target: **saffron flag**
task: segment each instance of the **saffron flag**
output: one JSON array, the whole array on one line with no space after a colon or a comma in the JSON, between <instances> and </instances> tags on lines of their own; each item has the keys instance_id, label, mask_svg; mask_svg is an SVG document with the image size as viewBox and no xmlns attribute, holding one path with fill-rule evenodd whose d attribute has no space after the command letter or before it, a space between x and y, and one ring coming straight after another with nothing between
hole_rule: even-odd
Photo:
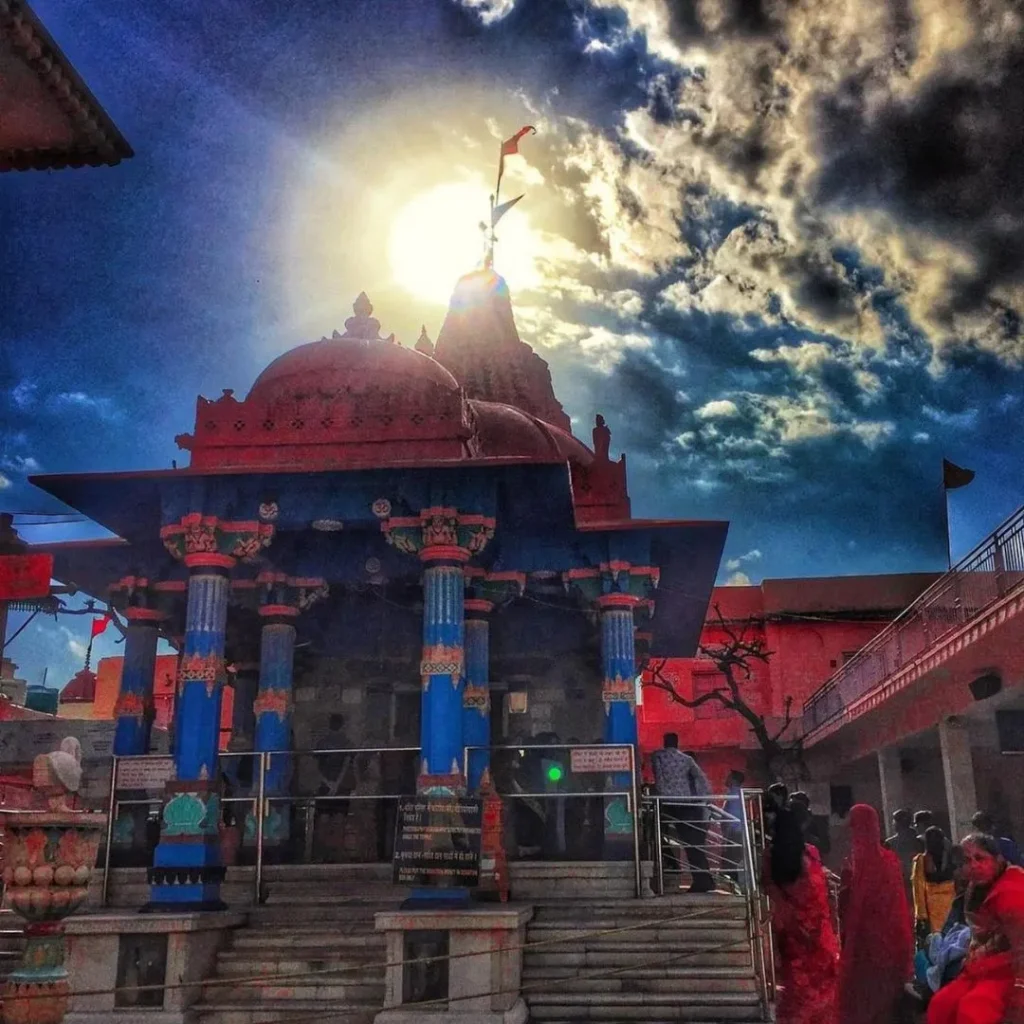
<instances>
[{"instance_id":1,"label":"saffron flag","mask_svg":"<svg viewBox=\"0 0 1024 1024\"><path fill-rule=\"evenodd\" d=\"M524 126L510 138L502 142L501 147L496 192L500 192L500 185L504 170L504 164L506 156L518 154L519 140L528 133L536 133L536 129L532 126Z\"/></svg>"},{"instance_id":2,"label":"saffron flag","mask_svg":"<svg viewBox=\"0 0 1024 1024\"><path fill-rule=\"evenodd\" d=\"M508 155L513 155L518 153L518 147L520 139L528 133L536 134L536 130L534 126L528 126L523 127L511 137L503 142L501 146L501 157L503 158Z\"/></svg>"},{"instance_id":3,"label":"saffron flag","mask_svg":"<svg viewBox=\"0 0 1024 1024\"><path fill-rule=\"evenodd\" d=\"M517 203L523 198L523 194L520 195L493 208L491 214L491 227L493 229L504 215Z\"/></svg>"},{"instance_id":4,"label":"saffron flag","mask_svg":"<svg viewBox=\"0 0 1024 1024\"><path fill-rule=\"evenodd\" d=\"M963 468L943 458L943 486L946 491L961 488L971 483L975 476L975 471Z\"/></svg>"},{"instance_id":5,"label":"saffron flag","mask_svg":"<svg viewBox=\"0 0 1024 1024\"><path fill-rule=\"evenodd\" d=\"M111 618L109 613L102 617L92 619L91 628L90 640L103 633L109 625Z\"/></svg>"}]
</instances>

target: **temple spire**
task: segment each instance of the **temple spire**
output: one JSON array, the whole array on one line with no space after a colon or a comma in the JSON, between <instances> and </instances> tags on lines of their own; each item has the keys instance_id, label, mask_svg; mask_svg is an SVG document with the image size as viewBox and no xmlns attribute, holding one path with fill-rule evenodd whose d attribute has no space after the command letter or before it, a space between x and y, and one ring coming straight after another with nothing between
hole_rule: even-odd
<instances>
[{"instance_id":1,"label":"temple spire","mask_svg":"<svg viewBox=\"0 0 1024 1024\"><path fill-rule=\"evenodd\" d=\"M421 326L421 333L414 347L417 352L432 357L434 353L434 345L428 335L425 325Z\"/></svg>"}]
</instances>

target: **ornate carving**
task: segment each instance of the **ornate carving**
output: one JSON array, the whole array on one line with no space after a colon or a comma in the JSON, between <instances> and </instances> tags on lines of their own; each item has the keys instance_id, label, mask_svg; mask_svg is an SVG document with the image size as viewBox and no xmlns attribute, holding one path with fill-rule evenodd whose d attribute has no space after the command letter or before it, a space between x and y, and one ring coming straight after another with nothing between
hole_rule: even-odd
<instances>
[{"instance_id":1,"label":"ornate carving","mask_svg":"<svg viewBox=\"0 0 1024 1024\"><path fill-rule=\"evenodd\" d=\"M142 695L134 692L121 692L116 700L114 711L114 718L128 718L143 719L146 715L149 705Z\"/></svg>"},{"instance_id":2,"label":"ornate carving","mask_svg":"<svg viewBox=\"0 0 1024 1024\"><path fill-rule=\"evenodd\" d=\"M458 687L463 672L464 656L463 648L458 646L449 646L442 644L424 646L420 669L423 689L429 690L430 676L450 676L453 687Z\"/></svg>"},{"instance_id":3,"label":"ornate carving","mask_svg":"<svg viewBox=\"0 0 1024 1024\"><path fill-rule=\"evenodd\" d=\"M466 709L474 709L484 713L490 711L490 694L489 687L473 685L467 683L463 692L463 707Z\"/></svg>"},{"instance_id":4,"label":"ornate carving","mask_svg":"<svg viewBox=\"0 0 1024 1024\"><path fill-rule=\"evenodd\" d=\"M203 655L196 653L182 657L179 678L182 685L195 681L201 682L205 684L207 695L211 697L218 682L222 681L226 675L225 664L222 656L215 654Z\"/></svg>"},{"instance_id":5,"label":"ornate carving","mask_svg":"<svg viewBox=\"0 0 1024 1024\"><path fill-rule=\"evenodd\" d=\"M595 419L595 424L592 434L595 457L602 462L610 462L610 452L611 432L602 415L598 414Z\"/></svg>"},{"instance_id":6,"label":"ornate carving","mask_svg":"<svg viewBox=\"0 0 1024 1024\"><path fill-rule=\"evenodd\" d=\"M392 508L391 502L386 498L381 497L375 500L372 504L371 508L373 515L379 519L385 519L391 514Z\"/></svg>"},{"instance_id":7,"label":"ornate carving","mask_svg":"<svg viewBox=\"0 0 1024 1024\"><path fill-rule=\"evenodd\" d=\"M482 551L494 534L496 523L495 518L473 513L460 513L457 509L446 507L431 507L420 512L418 517L394 517L382 520L382 528L388 543L404 553L425 556L432 550L437 551L447 549L450 555L464 560Z\"/></svg>"},{"instance_id":8,"label":"ornate carving","mask_svg":"<svg viewBox=\"0 0 1024 1024\"><path fill-rule=\"evenodd\" d=\"M563 579L566 589L576 589L587 602L599 603L607 597L606 604L614 605L616 596L623 598L622 604L631 603L635 605L642 600L647 601L659 582L660 569L650 566L635 566L628 562L612 560L597 567L573 569L564 574Z\"/></svg>"},{"instance_id":9,"label":"ornate carving","mask_svg":"<svg viewBox=\"0 0 1024 1024\"><path fill-rule=\"evenodd\" d=\"M284 689L261 689L253 703L253 713L257 718L264 713L274 713L283 722L290 713L292 704L289 693Z\"/></svg>"},{"instance_id":10,"label":"ornate carving","mask_svg":"<svg viewBox=\"0 0 1024 1024\"><path fill-rule=\"evenodd\" d=\"M205 516L200 513L189 513L178 522L163 527L160 532L161 539L170 554L176 559L199 558L204 555L249 560L253 558L265 547L269 545L276 531L272 521L226 521L214 516Z\"/></svg>"},{"instance_id":11,"label":"ornate carving","mask_svg":"<svg viewBox=\"0 0 1024 1024\"><path fill-rule=\"evenodd\" d=\"M602 700L607 711L609 703L616 702L624 702L629 703L631 707L635 706L636 691L634 679L617 675L613 678L605 678L602 683Z\"/></svg>"}]
</instances>

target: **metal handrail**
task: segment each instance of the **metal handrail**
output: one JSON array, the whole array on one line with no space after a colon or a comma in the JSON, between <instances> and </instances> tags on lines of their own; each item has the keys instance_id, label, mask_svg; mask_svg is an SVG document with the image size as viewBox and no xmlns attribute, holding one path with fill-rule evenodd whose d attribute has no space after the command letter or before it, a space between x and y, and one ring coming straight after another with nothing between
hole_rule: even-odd
<instances>
[{"instance_id":1,"label":"metal handrail","mask_svg":"<svg viewBox=\"0 0 1024 1024\"><path fill-rule=\"evenodd\" d=\"M332 748L303 750L281 749L258 751L225 751L218 754L220 759L253 757L258 763L254 794L222 798L221 804L247 804L252 807L256 828L254 885L254 902L262 903L264 864L263 838L266 814L271 803L311 804L368 800L396 800L415 794L314 795L267 794L266 779L271 759L276 756L296 757L335 754L351 754L420 753L420 747ZM464 758L467 772L469 754L473 751L532 751L550 749L569 751L581 749L613 750L627 748L630 752L630 785L626 788L581 793L527 793L502 794L509 799L598 798L624 798L632 817L634 878L637 897L642 895L642 871L640 857L639 813L641 805L639 796L635 747L630 744L512 744L465 747ZM108 803L108 818L101 900L103 907L109 902L110 864L114 822L121 806L153 805L158 799L142 798L117 799L118 763L124 761L155 760L166 761L171 755L152 754L113 757ZM608 775L628 774L614 771Z\"/></svg>"},{"instance_id":2,"label":"metal handrail","mask_svg":"<svg viewBox=\"0 0 1024 1024\"><path fill-rule=\"evenodd\" d=\"M973 550L923 592L895 619L870 640L805 701L803 708L803 732L807 735L840 717L847 707L881 685L884 680L917 658L950 632L963 626L1024 582L1024 509L1023 505L998 527Z\"/></svg>"},{"instance_id":3,"label":"metal handrail","mask_svg":"<svg viewBox=\"0 0 1024 1024\"><path fill-rule=\"evenodd\" d=\"M774 997L774 955L769 925L770 917L767 897L761 885L760 872L760 854L763 849L764 832L760 790L742 789L737 793L685 796L666 794L653 794L644 797L644 803L653 817L655 876L655 887L660 896L665 890L664 847L663 821L671 824L670 808L674 806L697 806L708 810L709 816L703 826L706 840L702 847L710 852L715 843L710 827L715 824L731 824L739 833L736 840L718 843L716 854L718 871L742 870L742 894L746 907L747 936L752 962L760 987L760 994L766 1013ZM739 848L739 859L725 858L720 851L725 848ZM722 804L739 800L740 816L726 810ZM694 843L680 842L680 850L694 847ZM709 870L714 874L716 869L709 863ZM692 823L699 830L702 824Z\"/></svg>"}]
</instances>

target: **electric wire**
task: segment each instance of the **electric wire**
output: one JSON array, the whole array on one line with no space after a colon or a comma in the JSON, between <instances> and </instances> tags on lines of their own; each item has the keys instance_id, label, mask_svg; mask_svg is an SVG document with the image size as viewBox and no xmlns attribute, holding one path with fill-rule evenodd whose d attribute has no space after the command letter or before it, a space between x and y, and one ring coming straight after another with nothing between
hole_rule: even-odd
<instances>
[{"instance_id":1,"label":"electric wire","mask_svg":"<svg viewBox=\"0 0 1024 1024\"><path fill-rule=\"evenodd\" d=\"M478 950L460 953L396 960L388 960L338 967L330 971L266 972L251 976L216 978L201 981L155 983L138 986L74 990L74 998L95 997L128 992L164 991L198 987L207 988L252 984L269 986L281 981L308 978L336 978L347 974L406 965L459 959L481 955ZM637 923L608 929L587 930L505 947L508 952L524 952L562 943L583 941L652 928L664 927L677 923L694 920L720 911L721 906L712 906L684 914L647 919ZM37 992L17 996L25 1000L53 998L49 992ZM693 953L699 955L712 950L702 949ZM743 938L742 943L749 944L749 938Z\"/></svg>"},{"instance_id":2,"label":"electric wire","mask_svg":"<svg viewBox=\"0 0 1024 1024\"><path fill-rule=\"evenodd\" d=\"M600 968L589 974L579 973L565 977L549 979L541 979L505 989L496 989L459 996L448 996L402 1004L395 1009L415 1012L432 1006L443 1007L457 1002L499 995L521 994L536 990L542 990L566 981L597 981L648 968L652 965L662 966L715 952L722 952L750 946L749 936L734 941L667 956L660 955L655 959L638 964L630 964L614 968ZM346 1015L351 1011L339 1006L334 1013L322 1009L305 1014L296 1015L288 1009L280 1011L285 1015L264 1024L304 1024L315 1021L330 1020L333 1015ZM434 962L445 957L432 957L427 959ZM467 955L480 956L479 951ZM400 965L417 961L401 961ZM574 936L572 940L562 941L575 941L579 936ZM213 1008L217 1004L205 1004ZM258 1010L258 1003L252 1006Z\"/></svg>"}]
</instances>

